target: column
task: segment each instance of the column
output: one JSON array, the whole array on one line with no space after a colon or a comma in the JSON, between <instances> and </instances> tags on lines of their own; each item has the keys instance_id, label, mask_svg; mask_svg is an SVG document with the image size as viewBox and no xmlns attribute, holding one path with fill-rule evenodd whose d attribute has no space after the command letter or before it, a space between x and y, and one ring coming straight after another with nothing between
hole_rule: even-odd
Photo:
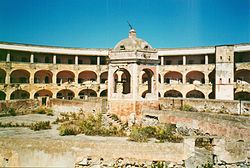
<instances>
[{"instance_id":1,"label":"column","mask_svg":"<svg viewBox=\"0 0 250 168\"><path fill-rule=\"evenodd\" d=\"M10 62L10 52L7 53L6 62Z\"/></svg>"},{"instance_id":2,"label":"column","mask_svg":"<svg viewBox=\"0 0 250 168\"><path fill-rule=\"evenodd\" d=\"M97 56L97 65L100 65L100 56Z\"/></svg>"},{"instance_id":3,"label":"column","mask_svg":"<svg viewBox=\"0 0 250 168\"><path fill-rule=\"evenodd\" d=\"M53 64L56 64L56 55L53 55Z\"/></svg>"},{"instance_id":4,"label":"column","mask_svg":"<svg viewBox=\"0 0 250 168\"><path fill-rule=\"evenodd\" d=\"M208 62L208 55L205 55L205 63L207 66Z\"/></svg>"},{"instance_id":5,"label":"column","mask_svg":"<svg viewBox=\"0 0 250 168\"><path fill-rule=\"evenodd\" d=\"M186 84L186 73L183 73L183 79L182 77L183 83L184 84Z\"/></svg>"},{"instance_id":6,"label":"column","mask_svg":"<svg viewBox=\"0 0 250 168\"><path fill-rule=\"evenodd\" d=\"M32 53L30 57L30 63L34 63L34 54Z\"/></svg>"},{"instance_id":7,"label":"column","mask_svg":"<svg viewBox=\"0 0 250 168\"><path fill-rule=\"evenodd\" d=\"M6 84L10 84L10 73L6 72L5 83Z\"/></svg>"},{"instance_id":8,"label":"column","mask_svg":"<svg viewBox=\"0 0 250 168\"><path fill-rule=\"evenodd\" d=\"M183 65L186 65L186 56L183 56Z\"/></svg>"},{"instance_id":9,"label":"column","mask_svg":"<svg viewBox=\"0 0 250 168\"><path fill-rule=\"evenodd\" d=\"M57 80L56 73L53 73L52 79L52 83L55 84L57 83Z\"/></svg>"},{"instance_id":10,"label":"column","mask_svg":"<svg viewBox=\"0 0 250 168\"><path fill-rule=\"evenodd\" d=\"M204 78L205 76L205 84L208 84L209 82L209 78L208 73L205 73Z\"/></svg>"},{"instance_id":11,"label":"column","mask_svg":"<svg viewBox=\"0 0 250 168\"><path fill-rule=\"evenodd\" d=\"M75 56L75 65L78 65L78 56Z\"/></svg>"},{"instance_id":12,"label":"column","mask_svg":"<svg viewBox=\"0 0 250 168\"><path fill-rule=\"evenodd\" d=\"M34 73L32 71L30 74L29 82L30 84L34 84Z\"/></svg>"},{"instance_id":13,"label":"column","mask_svg":"<svg viewBox=\"0 0 250 168\"><path fill-rule=\"evenodd\" d=\"M161 65L164 65L164 58L165 57L161 56Z\"/></svg>"}]
</instances>

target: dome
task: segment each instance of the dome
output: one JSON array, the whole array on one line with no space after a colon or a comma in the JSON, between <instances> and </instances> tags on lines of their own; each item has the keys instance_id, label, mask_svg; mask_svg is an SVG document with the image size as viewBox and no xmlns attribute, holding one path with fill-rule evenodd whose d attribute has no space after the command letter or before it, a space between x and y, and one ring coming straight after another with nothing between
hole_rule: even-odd
<instances>
[{"instance_id":1,"label":"dome","mask_svg":"<svg viewBox=\"0 0 250 168\"><path fill-rule=\"evenodd\" d=\"M136 31L133 29L132 28L129 32L129 37L120 41L119 44L118 42L114 48L114 50L145 50L152 49L152 47L144 40L140 39L136 37Z\"/></svg>"}]
</instances>

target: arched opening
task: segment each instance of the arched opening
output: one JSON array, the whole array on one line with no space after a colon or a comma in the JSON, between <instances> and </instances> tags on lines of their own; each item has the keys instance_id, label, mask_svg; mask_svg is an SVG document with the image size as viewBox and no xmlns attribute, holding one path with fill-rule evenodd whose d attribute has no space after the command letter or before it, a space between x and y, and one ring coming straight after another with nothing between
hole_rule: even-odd
<instances>
[{"instance_id":1,"label":"arched opening","mask_svg":"<svg viewBox=\"0 0 250 168\"><path fill-rule=\"evenodd\" d=\"M181 92L180 92L176 90L169 90L164 93L164 97L183 97Z\"/></svg>"},{"instance_id":2,"label":"arched opening","mask_svg":"<svg viewBox=\"0 0 250 168\"><path fill-rule=\"evenodd\" d=\"M6 95L5 92L1 91L0 92L0 100L5 100L6 99Z\"/></svg>"},{"instance_id":3,"label":"arched opening","mask_svg":"<svg viewBox=\"0 0 250 168\"><path fill-rule=\"evenodd\" d=\"M238 92L236 93L235 94L235 100L241 100L250 101L250 93L248 92Z\"/></svg>"},{"instance_id":4,"label":"arched opening","mask_svg":"<svg viewBox=\"0 0 250 168\"><path fill-rule=\"evenodd\" d=\"M174 71L169 71L171 72L167 72L164 76L164 83L171 84L177 84L182 83L182 74L178 72Z\"/></svg>"},{"instance_id":5,"label":"arched opening","mask_svg":"<svg viewBox=\"0 0 250 168\"><path fill-rule=\"evenodd\" d=\"M200 91L196 90L191 90L193 91L189 91L186 95L186 98L205 98L204 94Z\"/></svg>"},{"instance_id":6,"label":"arched opening","mask_svg":"<svg viewBox=\"0 0 250 168\"><path fill-rule=\"evenodd\" d=\"M78 83L82 83L87 82L87 81L92 82L97 80L97 76L95 72L91 71L81 71L83 72L79 73L78 78Z\"/></svg>"},{"instance_id":7,"label":"arched opening","mask_svg":"<svg viewBox=\"0 0 250 168\"><path fill-rule=\"evenodd\" d=\"M100 97L107 97L107 90L103 90L100 94Z\"/></svg>"},{"instance_id":8,"label":"arched opening","mask_svg":"<svg viewBox=\"0 0 250 168\"><path fill-rule=\"evenodd\" d=\"M79 94L80 99L83 99L85 96L90 97L97 97L97 94L94 90L90 89L84 89L80 91Z\"/></svg>"},{"instance_id":9,"label":"arched opening","mask_svg":"<svg viewBox=\"0 0 250 168\"><path fill-rule=\"evenodd\" d=\"M6 74L5 70L1 69L0 70L0 83L5 83Z\"/></svg>"},{"instance_id":10,"label":"arched opening","mask_svg":"<svg viewBox=\"0 0 250 168\"><path fill-rule=\"evenodd\" d=\"M58 83L62 84L67 82L68 83L74 82L74 80L75 76L73 72L65 70L66 71L61 71L57 73L57 83Z\"/></svg>"},{"instance_id":11,"label":"arched opening","mask_svg":"<svg viewBox=\"0 0 250 168\"><path fill-rule=\"evenodd\" d=\"M154 74L152 70L148 69L143 69L144 73L142 76L142 83L147 85L148 87L147 89L147 93L152 93L152 88L153 80L153 76Z\"/></svg>"},{"instance_id":12,"label":"arched opening","mask_svg":"<svg viewBox=\"0 0 250 168\"><path fill-rule=\"evenodd\" d=\"M250 84L250 70L242 69L243 70L239 70L235 72L235 82L237 82L239 84Z\"/></svg>"},{"instance_id":13,"label":"arched opening","mask_svg":"<svg viewBox=\"0 0 250 168\"><path fill-rule=\"evenodd\" d=\"M42 90L40 90L36 92L34 97L36 98L39 97L52 97L53 93L51 91L44 89Z\"/></svg>"},{"instance_id":14,"label":"arched opening","mask_svg":"<svg viewBox=\"0 0 250 168\"><path fill-rule=\"evenodd\" d=\"M211 73L210 72L208 76L209 78L209 83L214 84L215 84L215 70L214 69Z\"/></svg>"},{"instance_id":15,"label":"arched opening","mask_svg":"<svg viewBox=\"0 0 250 168\"><path fill-rule=\"evenodd\" d=\"M37 71L34 75L34 83L52 83L52 79L53 73L51 71L47 70L41 70Z\"/></svg>"},{"instance_id":16,"label":"arched opening","mask_svg":"<svg viewBox=\"0 0 250 168\"><path fill-rule=\"evenodd\" d=\"M158 74L158 82L161 83L161 76L162 75Z\"/></svg>"},{"instance_id":17,"label":"arched opening","mask_svg":"<svg viewBox=\"0 0 250 168\"><path fill-rule=\"evenodd\" d=\"M213 91L208 95L209 99L215 99L215 92Z\"/></svg>"},{"instance_id":18,"label":"arched opening","mask_svg":"<svg viewBox=\"0 0 250 168\"><path fill-rule=\"evenodd\" d=\"M24 90L17 90L13 92L12 91L10 98L11 100L18 99L29 99L30 97L30 96L29 92L28 92Z\"/></svg>"},{"instance_id":19,"label":"arched opening","mask_svg":"<svg viewBox=\"0 0 250 168\"><path fill-rule=\"evenodd\" d=\"M121 69L117 70L113 75L114 79L114 92L117 93L127 94L131 92L131 76L129 72L125 69Z\"/></svg>"},{"instance_id":20,"label":"arched opening","mask_svg":"<svg viewBox=\"0 0 250 168\"><path fill-rule=\"evenodd\" d=\"M158 97L161 97L161 95L159 91L158 93Z\"/></svg>"},{"instance_id":21,"label":"arched opening","mask_svg":"<svg viewBox=\"0 0 250 168\"><path fill-rule=\"evenodd\" d=\"M205 82L204 74L202 72L198 71L192 71L188 73L187 72L186 78L186 82L190 84L204 84Z\"/></svg>"},{"instance_id":22,"label":"arched opening","mask_svg":"<svg viewBox=\"0 0 250 168\"><path fill-rule=\"evenodd\" d=\"M108 79L108 72L103 72L102 74L101 72L100 79L101 84L102 83L106 83L106 82Z\"/></svg>"},{"instance_id":23,"label":"arched opening","mask_svg":"<svg viewBox=\"0 0 250 168\"><path fill-rule=\"evenodd\" d=\"M29 83L30 73L28 71L20 69L12 71L12 73L10 75L10 79L11 83Z\"/></svg>"},{"instance_id":24,"label":"arched opening","mask_svg":"<svg viewBox=\"0 0 250 168\"><path fill-rule=\"evenodd\" d=\"M64 90L60 90L57 94L57 98L59 99L63 99L72 100L75 96L74 92L70 90L66 89L62 89Z\"/></svg>"}]
</instances>

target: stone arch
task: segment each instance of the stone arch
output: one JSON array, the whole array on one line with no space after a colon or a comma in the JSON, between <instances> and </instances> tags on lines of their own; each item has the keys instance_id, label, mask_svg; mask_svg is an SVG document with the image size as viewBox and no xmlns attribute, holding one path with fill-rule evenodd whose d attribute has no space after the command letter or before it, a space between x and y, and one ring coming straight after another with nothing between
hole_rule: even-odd
<instances>
[{"instance_id":1,"label":"stone arch","mask_svg":"<svg viewBox=\"0 0 250 168\"><path fill-rule=\"evenodd\" d=\"M205 98L205 96L201 91L197 90L193 90L189 91L186 95L186 98Z\"/></svg>"},{"instance_id":2,"label":"stone arch","mask_svg":"<svg viewBox=\"0 0 250 168\"><path fill-rule=\"evenodd\" d=\"M84 89L80 91L78 95L80 98L81 99L83 99L85 96L90 97L97 97L97 94L94 90L90 89Z\"/></svg>"},{"instance_id":3,"label":"stone arch","mask_svg":"<svg viewBox=\"0 0 250 168\"><path fill-rule=\"evenodd\" d=\"M158 74L158 82L161 83L161 76L162 75Z\"/></svg>"},{"instance_id":4,"label":"stone arch","mask_svg":"<svg viewBox=\"0 0 250 168\"><path fill-rule=\"evenodd\" d=\"M83 72L79 73L78 78L78 83L82 83L87 82L87 81L92 82L97 80L97 76L95 72L93 71L85 70L87 71L81 71Z\"/></svg>"},{"instance_id":5,"label":"stone arch","mask_svg":"<svg viewBox=\"0 0 250 168\"><path fill-rule=\"evenodd\" d=\"M240 69L242 70L237 70L235 73L235 82L237 82L239 84L250 84L250 70L244 69Z\"/></svg>"},{"instance_id":6,"label":"stone arch","mask_svg":"<svg viewBox=\"0 0 250 168\"><path fill-rule=\"evenodd\" d=\"M233 99L238 100L243 100L250 101L250 93L248 92L242 92L244 91L240 92L235 93L235 95L234 97L236 97Z\"/></svg>"},{"instance_id":7,"label":"stone arch","mask_svg":"<svg viewBox=\"0 0 250 168\"><path fill-rule=\"evenodd\" d=\"M34 83L52 83L52 81L53 73L51 71L47 70L38 70L40 71L36 71L34 75Z\"/></svg>"},{"instance_id":8,"label":"stone arch","mask_svg":"<svg viewBox=\"0 0 250 168\"><path fill-rule=\"evenodd\" d=\"M167 72L164 76L164 83L171 84L177 84L182 83L182 74L180 72L174 71L171 71Z\"/></svg>"},{"instance_id":9,"label":"stone arch","mask_svg":"<svg viewBox=\"0 0 250 168\"><path fill-rule=\"evenodd\" d=\"M57 83L61 83L62 84L67 82L68 83L74 82L75 80L75 75L72 71L66 70L64 70L57 73Z\"/></svg>"},{"instance_id":10,"label":"stone arch","mask_svg":"<svg viewBox=\"0 0 250 168\"><path fill-rule=\"evenodd\" d=\"M18 69L13 71L12 71L10 75L10 79L11 83L29 83L30 74L31 73L26 70L22 69Z\"/></svg>"},{"instance_id":11,"label":"stone arch","mask_svg":"<svg viewBox=\"0 0 250 168\"><path fill-rule=\"evenodd\" d=\"M10 98L11 100L18 99L29 99L30 97L30 93L24 90L16 90L11 93Z\"/></svg>"},{"instance_id":12,"label":"stone arch","mask_svg":"<svg viewBox=\"0 0 250 168\"><path fill-rule=\"evenodd\" d=\"M123 69L117 69L119 70L115 71L113 75L114 79L114 92L117 93L127 94L131 92L131 76L128 70L121 68Z\"/></svg>"},{"instance_id":13,"label":"stone arch","mask_svg":"<svg viewBox=\"0 0 250 168\"><path fill-rule=\"evenodd\" d=\"M215 68L213 71L209 73L208 78L209 76L209 83L214 84L215 84Z\"/></svg>"},{"instance_id":14,"label":"stone arch","mask_svg":"<svg viewBox=\"0 0 250 168\"><path fill-rule=\"evenodd\" d=\"M6 93L2 91L0 91L0 100L5 100L6 98Z\"/></svg>"},{"instance_id":15,"label":"stone arch","mask_svg":"<svg viewBox=\"0 0 250 168\"><path fill-rule=\"evenodd\" d=\"M56 97L59 99L64 99L71 100L75 97L75 93L72 91L68 89L63 89L59 91L58 90Z\"/></svg>"},{"instance_id":16,"label":"stone arch","mask_svg":"<svg viewBox=\"0 0 250 168\"><path fill-rule=\"evenodd\" d=\"M182 93L176 90L169 90L164 93L164 97L183 97Z\"/></svg>"},{"instance_id":17,"label":"stone arch","mask_svg":"<svg viewBox=\"0 0 250 168\"><path fill-rule=\"evenodd\" d=\"M186 83L193 84L204 84L205 82L205 78L203 77L205 77L204 73L203 73L199 71L191 71L187 73L186 76Z\"/></svg>"},{"instance_id":18,"label":"stone arch","mask_svg":"<svg viewBox=\"0 0 250 168\"><path fill-rule=\"evenodd\" d=\"M108 79L108 72L107 71L102 73L101 72L100 79L100 83L106 83L106 82Z\"/></svg>"},{"instance_id":19,"label":"stone arch","mask_svg":"<svg viewBox=\"0 0 250 168\"><path fill-rule=\"evenodd\" d=\"M142 83L147 85L148 86L147 91L147 93L152 93L153 86L153 82L154 74L152 70L146 68L141 71L144 71L144 74L142 76Z\"/></svg>"},{"instance_id":20,"label":"stone arch","mask_svg":"<svg viewBox=\"0 0 250 168\"><path fill-rule=\"evenodd\" d=\"M6 73L6 71L2 69L0 69L0 83L5 83Z\"/></svg>"},{"instance_id":21,"label":"stone arch","mask_svg":"<svg viewBox=\"0 0 250 168\"><path fill-rule=\"evenodd\" d=\"M100 97L107 97L107 90L108 89L104 90L100 93Z\"/></svg>"},{"instance_id":22,"label":"stone arch","mask_svg":"<svg viewBox=\"0 0 250 168\"><path fill-rule=\"evenodd\" d=\"M208 98L211 99L215 99L215 92L213 90L210 94L209 92Z\"/></svg>"},{"instance_id":23,"label":"stone arch","mask_svg":"<svg viewBox=\"0 0 250 168\"><path fill-rule=\"evenodd\" d=\"M53 94L50 90L43 89L38 91L34 94L34 98L41 97L48 97L52 98Z\"/></svg>"}]
</instances>

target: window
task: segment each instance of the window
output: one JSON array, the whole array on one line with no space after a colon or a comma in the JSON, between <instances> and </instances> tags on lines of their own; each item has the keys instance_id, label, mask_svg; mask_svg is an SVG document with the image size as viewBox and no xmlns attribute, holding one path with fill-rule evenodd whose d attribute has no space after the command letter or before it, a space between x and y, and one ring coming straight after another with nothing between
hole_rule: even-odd
<instances>
[{"instance_id":1,"label":"window","mask_svg":"<svg viewBox=\"0 0 250 168\"><path fill-rule=\"evenodd\" d=\"M231 82L230 77L228 80L229 85Z\"/></svg>"},{"instance_id":2,"label":"window","mask_svg":"<svg viewBox=\"0 0 250 168\"><path fill-rule=\"evenodd\" d=\"M61 63L61 59L60 58L56 58L56 63L60 64Z\"/></svg>"},{"instance_id":3,"label":"window","mask_svg":"<svg viewBox=\"0 0 250 168\"><path fill-rule=\"evenodd\" d=\"M144 48L145 49L147 50L149 48L147 44Z\"/></svg>"},{"instance_id":4,"label":"window","mask_svg":"<svg viewBox=\"0 0 250 168\"><path fill-rule=\"evenodd\" d=\"M178 63L178 65L182 65L183 64L183 60L179 60Z\"/></svg>"},{"instance_id":5,"label":"window","mask_svg":"<svg viewBox=\"0 0 250 168\"><path fill-rule=\"evenodd\" d=\"M166 60L166 65L171 65L172 61L170 60Z\"/></svg>"},{"instance_id":6,"label":"window","mask_svg":"<svg viewBox=\"0 0 250 168\"><path fill-rule=\"evenodd\" d=\"M194 62L194 60L190 60L189 59L188 64L193 64Z\"/></svg>"},{"instance_id":7,"label":"window","mask_svg":"<svg viewBox=\"0 0 250 168\"><path fill-rule=\"evenodd\" d=\"M68 64L73 64L73 59L68 59Z\"/></svg>"},{"instance_id":8,"label":"window","mask_svg":"<svg viewBox=\"0 0 250 168\"><path fill-rule=\"evenodd\" d=\"M220 56L220 60L222 60L222 56Z\"/></svg>"},{"instance_id":9,"label":"window","mask_svg":"<svg viewBox=\"0 0 250 168\"><path fill-rule=\"evenodd\" d=\"M120 48L120 50L125 50L125 46L123 45L121 45Z\"/></svg>"}]
</instances>

